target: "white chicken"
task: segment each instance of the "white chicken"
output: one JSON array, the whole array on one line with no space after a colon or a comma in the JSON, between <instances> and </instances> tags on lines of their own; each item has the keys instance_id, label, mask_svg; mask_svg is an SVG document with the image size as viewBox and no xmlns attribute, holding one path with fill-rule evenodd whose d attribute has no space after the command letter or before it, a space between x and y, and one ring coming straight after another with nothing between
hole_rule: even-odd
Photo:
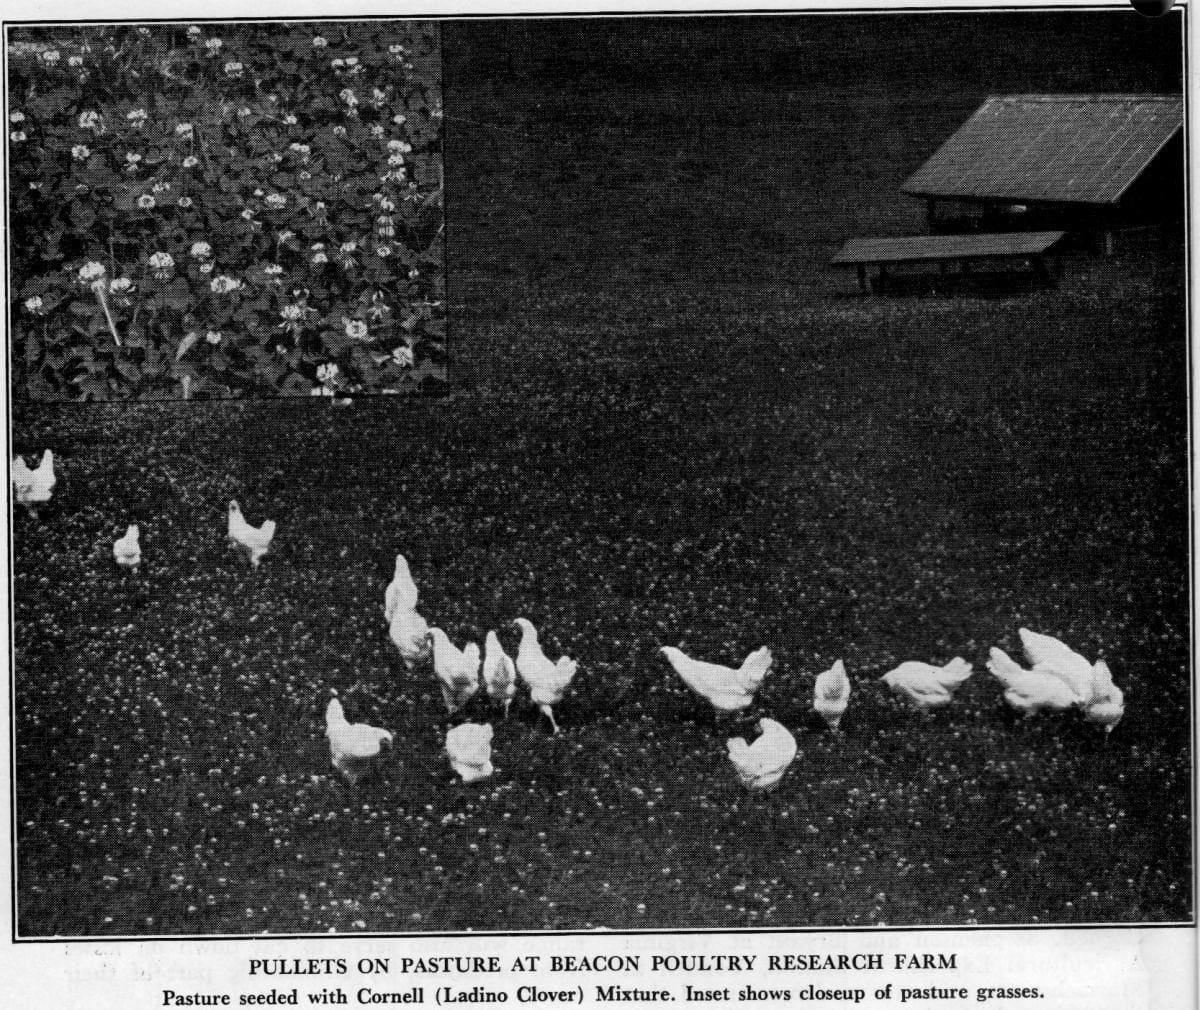
<instances>
[{"instance_id":1,"label":"white chicken","mask_svg":"<svg viewBox=\"0 0 1200 1010\"><path fill-rule=\"evenodd\" d=\"M231 501L228 508L228 538L231 543L245 552L253 566L258 567L262 557L267 554L276 531L276 524L274 520L265 520L259 529L251 526L246 520L237 501Z\"/></svg>"},{"instance_id":2,"label":"white chicken","mask_svg":"<svg viewBox=\"0 0 1200 1010\"><path fill-rule=\"evenodd\" d=\"M56 482L53 452L46 448L37 469L30 469L22 456L14 457L12 464L12 477L16 503L32 508L50 501Z\"/></svg>"},{"instance_id":3,"label":"white chicken","mask_svg":"<svg viewBox=\"0 0 1200 1010\"><path fill-rule=\"evenodd\" d=\"M761 734L751 745L743 738L732 738L727 741L728 754L743 785L753 791L765 790L776 786L796 756L797 746L795 738L784 726L769 718L759 719Z\"/></svg>"},{"instance_id":4,"label":"white chicken","mask_svg":"<svg viewBox=\"0 0 1200 1010\"><path fill-rule=\"evenodd\" d=\"M949 704L956 689L962 685L972 674L972 666L962 658L956 657L942 667L937 667L923 662L907 661L881 677L882 681L896 694L905 696L919 709L924 712Z\"/></svg>"},{"instance_id":5,"label":"white chicken","mask_svg":"<svg viewBox=\"0 0 1200 1010\"><path fill-rule=\"evenodd\" d=\"M851 690L851 686L842 660L838 660L831 668L819 674L815 681L813 706L832 731L837 732L842 718L847 709Z\"/></svg>"},{"instance_id":6,"label":"white chicken","mask_svg":"<svg viewBox=\"0 0 1200 1010\"><path fill-rule=\"evenodd\" d=\"M128 526L126 534L114 541L113 548L114 559L119 566L129 569L135 568L140 564L141 556L139 537L140 533L138 525L133 524Z\"/></svg>"},{"instance_id":7,"label":"white chicken","mask_svg":"<svg viewBox=\"0 0 1200 1010\"><path fill-rule=\"evenodd\" d=\"M385 591L385 620L390 624L397 609L414 610L418 600L418 590L411 576L409 565L402 554L397 554L393 579Z\"/></svg>"},{"instance_id":8,"label":"white chicken","mask_svg":"<svg viewBox=\"0 0 1200 1010\"><path fill-rule=\"evenodd\" d=\"M463 723L449 730L446 739L445 749L453 769L466 784L490 776L494 770L491 760L491 743L493 736L493 727L489 724Z\"/></svg>"},{"instance_id":9,"label":"white chicken","mask_svg":"<svg viewBox=\"0 0 1200 1010\"><path fill-rule=\"evenodd\" d=\"M533 624L525 618L518 618L513 623L521 629L522 635L515 664L518 674L529 686L532 699L549 720L555 734L559 734L559 727L553 715L552 706L560 701L577 671L577 662L565 656L553 663L544 653L540 645L537 632Z\"/></svg>"},{"instance_id":10,"label":"white chicken","mask_svg":"<svg viewBox=\"0 0 1200 1010\"><path fill-rule=\"evenodd\" d=\"M483 678L489 697L493 700L504 705L506 719L512 701L516 693L516 669L513 660L507 655L494 631L489 631L486 636L483 666Z\"/></svg>"},{"instance_id":11,"label":"white chicken","mask_svg":"<svg viewBox=\"0 0 1200 1010\"><path fill-rule=\"evenodd\" d=\"M1038 672L1023 669L1001 649L994 647L989 650L988 669L1004 687L1004 699L1013 708L1030 718L1045 710L1063 711L1078 705L1078 698L1073 689L1061 679Z\"/></svg>"},{"instance_id":12,"label":"white chicken","mask_svg":"<svg viewBox=\"0 0 1200 1010\"><path fill-rule=\"evenodd\" d=\"M330 700L326 709L326 730L333 764L353 786L369 772L379 759L385 744L391 746L394 734L386 730L359 723L348 723L341 702L335 697Z\"/></svg>"},{"instance_id":13,"label":"white chicken","mask_svg":"<svg viewBox=\"0 0 1200 1010\"><path fill-rule=\"evenodd\" d=\"M1092 689L1090 697L1084 708L1084 717L1086 721L1104 730L1106 738L1121 720L1124 714L1124 694L1113 682L1111 672L1104 661L1100 660L1093 666Z\"/></svg>"},{"instance_id":14,"label":"white chicken","mask_svg":"<svg viewBox=\"0 0 1200 1010\"><path fill-rule=\"evenodd\" d=\"M773 659L770 649L764 646L749 654L740 667L736 669L690 658L676 647L666 646L659 648L681 679L694 691L707 699L719 714L731 713L750 706L756 692L772 665Z\"/></svg>"},{"instance_id":15,"label":"white chicken","mask_svg":"<svg viewBox=\"0 0 1200 1010\"><path fill-rule=\"evenodd\" d=\"M1063 681L1075 695L1077 704L1084 705L1092 696L1093 666L1083 657L1055 638L1020 628L1019 634L1026 657L1036 673L1052 675Z\"/></svg>"},{"instance_id":16,"label":"white chicken","mask_svg":"<svg viewBox=\"0 0 1200 1010\"><path fill-rule=\"evenodd\" d=\"M396 647L405 666L410 670L419 662L425 659L430 653L429 627L426 621L417 611L398 607L395 611L389 623L389 637Z\"/></svg>"},{"instance_id":17,"label":"white chicken","mask_svg":"<svg viewBox=\"0 0 1200 1010\"><path fill-rule=\"evenodd\" d=\"M479 689L480 665L480 651L477 643L469 643L461 650L456 648L442 629L434 627L429 629L428 636L432 649L434 671L439 681L446 706L451 715L463 708Z\"/></svg>"}]
</instances>

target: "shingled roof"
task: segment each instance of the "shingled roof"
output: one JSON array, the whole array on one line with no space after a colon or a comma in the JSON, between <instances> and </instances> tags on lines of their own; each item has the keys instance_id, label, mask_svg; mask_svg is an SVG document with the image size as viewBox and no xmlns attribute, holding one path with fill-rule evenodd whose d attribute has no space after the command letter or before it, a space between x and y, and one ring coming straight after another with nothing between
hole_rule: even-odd
<instances>
[{"instance_id":1,"label":"shingled roof","mask_svg":"<svg viewBox=\"0 0 1200 1010\"><path fill-rule=\"evenodd\" d=\"M1159 95L1032 95L991 96L901 188L902 192L920 196L1019 202L1114 204L1183 126L1183 96Z\"/></svg>"}]
</instances>

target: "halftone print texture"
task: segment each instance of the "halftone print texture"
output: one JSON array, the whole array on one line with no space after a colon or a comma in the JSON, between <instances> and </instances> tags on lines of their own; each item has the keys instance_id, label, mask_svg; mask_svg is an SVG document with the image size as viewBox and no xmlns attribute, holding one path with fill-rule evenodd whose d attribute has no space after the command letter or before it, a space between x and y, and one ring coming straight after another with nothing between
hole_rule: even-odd
<instances>
[{"instance_id":1,"label":"halftone print texture","mask_svg":"<svg viewBox=\"0 0 1200 1010\"><path fill-rule=\"evenodd\" d=\"M436 23L413 21L8 27L7 44L11 369L13 397L24 400L104 400L355 395L429 390L444 380L446 367L439 29Z\"/></svg>"},{"instance_id":2,"label":"halftone print texture","mask_svg":"<svg viewBox=\"0 0 1200 1010\"><path fill-rule=\"evenodd\" d=\"M1180 19L1083 12L443 22L452 384L448 397L361 397L342 410L304 400L18 405L12 447L23 459L13 537L16 901L22 937L66 936L853 928L1186 922L1192 917L1187 308L1180 221L1120 233L1112 255L1063 239L1056 285L999 285L981 271L964 290L865 293L832 258L848 238L927 236L926 205L899 188L992 94L1179 94ZM292 255L310 272L313 242L346 241L335 214ZM375 76L344 77L336 89L352 88L365 118ZM212 241L215 275L243 277ZM31 476L51 449L57 482ZM352 53L327 27L328 60ZM176 274L197 271L181 242ZM137 554L116 544L138 526Z\"/></svg>"}]
</instances>

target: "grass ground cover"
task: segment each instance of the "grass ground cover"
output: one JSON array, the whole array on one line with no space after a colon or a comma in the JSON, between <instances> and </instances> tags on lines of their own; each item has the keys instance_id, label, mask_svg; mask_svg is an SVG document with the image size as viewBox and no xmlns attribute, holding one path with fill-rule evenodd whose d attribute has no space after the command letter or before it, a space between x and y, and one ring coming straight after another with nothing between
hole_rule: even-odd
<instances>
[{"instance_id":1,"label":"grass ground cover","mask_svg":"<svg viewBox=\"0 0 1200 1010\"><path fill-rule=\"evenodd\" d=\"M454 394L440 400L357 399L351 411L268 403L17 408L15 450L56 449L62 471L54 502L14 526L18 894L22 934L168 933L1171 921L1190 918L1190 702L1184 303L1181 255L1168 243L1109 261L1074 258L1059 289L1005 297L861 298L819 266L844 235L917 227L894 187L960 116L941 105L956 87L968 112L999 71L978 42L937 97L905 60L922 50L912 35L889 64L870 45L853 57L894 78L889 90L847 65L839 94L802 93L786 73L758 87L703 91L693 78L636 85L640 56L553 37L572 84L517 77L499 100L510 29L459 26L445 35ZM397 550L409 557L426 616L456 640L477 639L520 614L535 621L548 649L581 662L554 738L526 700L506 723L477 696L467 714L496 725L493 779L458 785L441 751L446 718L432 673L405 674L386 637L381 602ZM1111 665L1130 707L1110 741L1069 718L1016 721L981 665L992 643L1014 651L1020 625L1051 633ZM726 731L667 669L659 644L730 662L765 642L777 659L748 718ZM379 777L352 794L330 769L321 718L330 687L340 691L350 717L393 730L397 748ZM766 713L797 734L800 756L776 792L749 796L738 787L723 746ZM922 720L872 682L899 661L956 656L979 668L949 709ZM228 498L280 525L273 554L254 572L223 541ZM810 712L812 679L844 657L855 689L839 739ZM1132 65L1120 81L1055 64L1046 87L1153 89ZM143 571L128 580L111 564L111 541L135 520L142 525ZM827 60L855 52L847 34L816 39ZM684 66L706 62L700 32Z\"/></svg>"}]
</instances>

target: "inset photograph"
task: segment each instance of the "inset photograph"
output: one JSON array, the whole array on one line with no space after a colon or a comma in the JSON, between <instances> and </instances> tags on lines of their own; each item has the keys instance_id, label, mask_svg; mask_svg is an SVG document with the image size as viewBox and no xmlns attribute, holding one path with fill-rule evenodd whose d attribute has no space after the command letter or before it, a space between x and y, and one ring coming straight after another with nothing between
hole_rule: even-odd
<instances>
[{"instance_id":1,"label":"inset photograph","mask_svg":"<svg viewBox=\"0 0 1200 1010\"><path fill-rule=\"evenodd\" d=\"M15 400L68 401L308 396L411 392L443 380L446 368L439 27L434 21L384 21L10 26L7 32L10 389Z\"/></svg>"}]
</instances>

